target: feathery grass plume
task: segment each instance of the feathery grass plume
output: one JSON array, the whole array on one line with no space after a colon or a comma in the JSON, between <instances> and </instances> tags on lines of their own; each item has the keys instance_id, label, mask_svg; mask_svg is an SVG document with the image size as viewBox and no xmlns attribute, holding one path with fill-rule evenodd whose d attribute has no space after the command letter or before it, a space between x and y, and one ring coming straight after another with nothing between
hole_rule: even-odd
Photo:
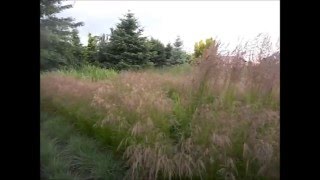
<instances>
[{"instance_id":1,"label":"feathery grass plume","mask_svg":"<svg viewBox=\"0 0 320 180\"><path fill-rule=\"evenodd\" d=\"M48 111L53 111L71 119L81 132L93 137L111 147L114 152L118 153L127 164L128 169L127 174L127 179L168 179L183 178L218 179L220 174L227 179L258 179L262 177L269 179L279 179L279 165L280 151L279 142L280 68L279 60L264 60L248 62L244 62L245 55L241 54L246 49L239 49L227 57L219 54L216 47L210 47L199 60L197 65L190 66L148 70L119 72L115 76L107 77L93 73L80 76L95 77L95 82L88 78L77 78L73 75L54 72L41 74L41 109Z\"/></svg>"}]
</instances>

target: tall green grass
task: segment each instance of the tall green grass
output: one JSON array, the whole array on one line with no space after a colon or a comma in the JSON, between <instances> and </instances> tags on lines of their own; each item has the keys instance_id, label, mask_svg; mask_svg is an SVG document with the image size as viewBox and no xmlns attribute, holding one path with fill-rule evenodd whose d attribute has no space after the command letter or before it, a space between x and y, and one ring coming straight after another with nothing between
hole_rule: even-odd
<instances>
[{"instance_id":1,"label":"tall green grass","mask_svg":"<svg viewBox=\"0 0 320 180\"><path fill-rule=\"evenodd\" d=\"M94 139L81 134L72 124L71 122L59 115L49 114L45 112L41 112L41 147L40 151L41 157L41 173L42 179L80 179L78 180L87 179L122 179L125 172L123 162L116 160L111 151L103 146Z\"/></svg>"},{"instance_id":2,"label":"tall green grass","mask_svg":"<svg viewBox=\"0 0 320 180\"><path fill-rule=\"evenodd\" d=\"M75 77L81 79L86 79L94 81L102 80L114 77L118 74L118 72L112 69L105 69L101 68L91 65L85 65L76 69L74 68L68 68L56 71L58 72L58 73L63 75Z\"/></svg>"}]
</instances>

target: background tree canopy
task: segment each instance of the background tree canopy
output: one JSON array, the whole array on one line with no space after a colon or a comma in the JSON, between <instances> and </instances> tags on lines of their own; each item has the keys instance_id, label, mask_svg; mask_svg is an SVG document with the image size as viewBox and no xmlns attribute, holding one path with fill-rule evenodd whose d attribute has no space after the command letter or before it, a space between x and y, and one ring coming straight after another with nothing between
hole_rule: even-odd
<instances>
[{"instance_id":1,"label":"background tree canopy","mask_svg":"<svg viewBox=\"0 0 320 180\"><path fill-rule=\"evenodd\" d=\"M61 0L40 0L40 61L40 65L41 70L45 70L55 68L59 68L60 66L64 66L75 65L80 64L81 60L81 53L82 49L76 28L84 24L81 22L75 22L75 20L69 17L67 18L57 18L56 14L64 10L73 7L70 5L61 5Z\"/></svg>"},{"instance_id":2,"label":"background tree canopy","mask_svg":"<svg viewBox=\"0 0 320 180\"><path fill-rule=\"evenodd\" d=\"M182 64L187 62L192 58L183 49L183 42L179 35L173 44L169 43L165 45L159 40L152 37L148 38L143 36L143 30L140 25L138 20L132 12L128 11L123 17L119 19L120 22L114 28L110 28L111 33L98 36L93 35L89 32L87 45L83 46L80 41L78 27L84 24L81 22L76 22L72 17L64 18L58 18L56 15L60 12L67 9L72 8L72 5L62 5L61 0L40 0L40 37L41 45L40 49L41 57L41 70L51 70L63 67L77 67L89 64L106 68L111 68L116 70L137 69L153 66L158 67L162 67Z\"/></svg>"}]
</instances>

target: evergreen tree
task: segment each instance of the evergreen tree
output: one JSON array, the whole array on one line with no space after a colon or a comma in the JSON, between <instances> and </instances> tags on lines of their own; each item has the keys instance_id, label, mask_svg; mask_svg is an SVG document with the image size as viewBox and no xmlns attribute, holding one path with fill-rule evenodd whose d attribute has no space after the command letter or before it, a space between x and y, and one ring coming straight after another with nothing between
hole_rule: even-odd
<instances>
[{"instance_id":1,"label":"evergreen tree","mask_svg":"<svg viewBox=\"0 0 320 180\"><path fill-rule=\"evenodd\" d=\"M174 45L175 48L181 50L183 43L181 39L180 40L180 36L177 36L177 37L173 45Z\"/></svg>"},{"instance_id":2,"label":"evergreen tree","mask_svg":"<svg viewBox=\"0 0 320 180\"><path fill-rule=\"evenodd\" d=\"M187 62L187 60L188 56L186 52L178 49L176 48L175 47L172 51L172 55L169 61L170 63L170 65L177 65L182 64L186 62Z\"/></svg>"},{"instance_id":3,"label":"evergreen tree","mask_svg":"<svg viewBox=\"0 0 320 180\"><path fill-rule=\"evenodd\" d=\"M165 48L165 53L166 59L168 62L171 57L172 55L172 50L173 48L170 43L168 43Z\"/></svg>"},{"instance_id":4,"label":"evergreen tree","mask_svg":"<svg viewBox=\"0 0 320 180\"><path fill-rule=\"evenodd\" d=\"M183 43L179 36L178 36L173 45L174 45L173 49L171 51L171 56L169 60L169 64L172 65L176 65L185 63L187 60L188 56L186 52L182 50Z\"/></svg>"},{"instance_id":5,"label":"evergreen tree","mask_svg":"<svg viewBox=\"0 0 320 180\"><path fill-rule=\"evenodd\" d=\"M72 38L72 29L75 29L79 26L83 25L82 21L77 23L71 18L60 18L56 17L56 14L64 10L72 7L72 5L61 5L61 0L40 0L40 65L40 69L43 70L57 68L61 66L70 65L74 63L74 57L72 53L72 44L70 43Z\"/></svg>"},{"instance_id":6,"label":"evergreen tree","mask_svg":"<svg viewBox=\"0 0 320 180\"><path fill-rule=\"evenodd\" d=\"M158 40L153 38L152 37L150 41L148 41L148 46L150 54L150 62L151 62L157 67L161 67L166 65L166 55L165 46Z\"/></svg>"},{"instance_id":7,"label":"evergreen tree","mask_svg":"<svg viewBox=\"0 0 320 180\"><path fill-rule=\"evenodd\" d=\"M100 65L102 65L102 67L109 68L113 66L109 63L108 64L107 57L107 49L108 39L108 35L104 34L102 34L101 38L100 36L98 41L98 45L97 49L98 49L97 59Z\"/></svg>"},{"instance_id":8,"label":"evergreen tree","mask_svg":"<svg viewBox=\"0 0 320 180\"><path fill-rule=\"evenodd\" d=\"M92 36L92 35L90 32L88 35L88 44L84 52L85 61L89 63L97 65L97 47L98 37L96 36Z\"/></svg>"},{"instance_id":9,"label":"evergreen tree","mask_svg":"<svg viewBox=\"0 0 320 180\"><path fill-rule=\"evenodd\" d=\"M120 19L120 23L116 25L116 29L111 29L110 41L107 46L106 56L108 63L112 65L116 69L127 69L131 68L138 69L142 67L146 66L149 61L148 58L148 51L146 42L146 38L142 36L143 29L140 28L138 21L134 16L134 14L129 11L124 17L125 18Z\"/></svg>"},{"instance_id":10,"label":"evergreen tree","mask_svg":"<svg viewBox=\"0 0 320 180\"><path fill-rule=\"evenodd\" d=\"M72 36L71 43L72 47L71 48L74 62L73 60L72 64L75 64L73 65L78 66L82 64L83 62L83 54L82 56L83 48L81 42L80 44L80 39L78 33L79 33L77 29L73 29L72 32Z\"/></svg>"}]
</instances>

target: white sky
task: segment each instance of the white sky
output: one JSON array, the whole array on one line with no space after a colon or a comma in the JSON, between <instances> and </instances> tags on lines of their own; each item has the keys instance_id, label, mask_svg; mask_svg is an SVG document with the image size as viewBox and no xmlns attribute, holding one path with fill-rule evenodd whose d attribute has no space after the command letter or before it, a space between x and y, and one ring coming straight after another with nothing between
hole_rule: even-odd
<instances>
[{"instance_id":1,"label":"white sky","mask_svg":"<svg viewBox=\"0 0 320 180\"><path fill-rule=\"evenodd\" d=\"M234 47L240 39L248 40L252 39L260 33L266 33L270 35L274 45L280 36L280 0L266 1L98 1L70 0L66 4L74 4L73 8L64 11L58 16L68 17L70 16L86 24L79 28L81 41L85 46L87 43L87 36L89 32L95 35L100 35L104 33L110 34L110 28L115 26L123 16L129 9L135 14L144 30L144 35L153 37L160 40L165 44L169 42L173 43L178 34L183 41L185 50L192 52L194 47L194 43L210 37L217 38L225 44L230 43L230 48Z\"/></svg>"}]
</instances>

